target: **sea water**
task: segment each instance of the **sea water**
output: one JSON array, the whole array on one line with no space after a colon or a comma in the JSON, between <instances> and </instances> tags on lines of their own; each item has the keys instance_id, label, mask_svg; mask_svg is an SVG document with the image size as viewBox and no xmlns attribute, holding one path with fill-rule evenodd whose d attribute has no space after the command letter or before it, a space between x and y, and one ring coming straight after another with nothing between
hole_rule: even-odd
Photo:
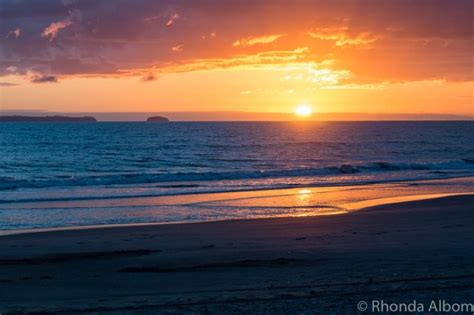
<instances>
[{"instance_id":1,"label":"sea water","mask_svg":"<svg viewBox=\"0 0 474 315\"><path fill-rule=\"evenodd\" d=\"M44 210L50 202L83 200L118 199L142 196L154 196L315 186L319 187L461 177L474 175L474 122L181 122L159 123L130 122L124 123L101 122L97 123L1 123L0 128L0 229L34 227L38 226L23 218L12 224L11 204L41 203ZM65 225L102 224L100 210L88 209L91 218L100 218L85 222L78 220ZM55 221L50 226L64 225ZM21 209L30 209L34 206L22 206ZM68 216L65 209L60 216ZM114 223L122 223L119 217ZM40 226L49 226L46 222Z\"/></svg>"}]
</instances>

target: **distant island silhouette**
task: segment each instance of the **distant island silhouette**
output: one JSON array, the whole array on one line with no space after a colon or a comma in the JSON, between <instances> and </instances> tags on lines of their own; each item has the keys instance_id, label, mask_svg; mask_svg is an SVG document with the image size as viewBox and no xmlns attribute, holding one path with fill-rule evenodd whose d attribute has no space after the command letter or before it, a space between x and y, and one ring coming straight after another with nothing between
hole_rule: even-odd
<instances>
[{"instance_id":1,"label":"distant island silhouette","mask_svg":"<svg viewBox=\"0 0 474 315\"><path fill-rule=\"evenodd\" d=\"M172 112L54 112L30 110L10 110L2 109L0 112L0 122L2 117L9 116L60 116L91 116L95 118L100 122L154 122L157 116L168 120L158 118L156 122L166 122L167 120L175 122L182 121L291 121L397 121L474 121L474 115L468 114L413 113L362 113L340 112L314 112L310 117L299 117L292 113L260 112L226 111L196 111L192 112L188 111Z\"/></svg>"},{"instance_id":2,"label":"distant island silhouette","mask_svg":"<svg viewBox=\"0 0 474 315\"><path fill-rule=\"evenodd\" d=\"M159 116L150 116L152 117L148 117L146 121L149 122L169 122L169 119L165 117Z\"/></svg>"},{"instance_id":3,"label":"distant island silhouette","mask_svg":"<svg viewBox=\"0 0 474 315\"><path fill-rule=\"evenodd\" d=\"M0 116L0 122L97 122L96 118L89 116L82 117L78 117L58 116L59 115L51 116L30 116L13 115L9 116Z\"/></svg>"}]
</instances>

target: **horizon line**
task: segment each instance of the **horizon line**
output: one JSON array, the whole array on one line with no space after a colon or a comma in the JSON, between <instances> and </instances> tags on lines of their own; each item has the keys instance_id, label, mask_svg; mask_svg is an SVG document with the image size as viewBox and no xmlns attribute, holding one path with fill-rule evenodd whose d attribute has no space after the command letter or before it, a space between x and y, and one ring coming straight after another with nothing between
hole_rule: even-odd
<instances>
[{"instance_id":1,"label":"horizon line","mask_svg":"<svg viewBox=\"0 0 474 315\"><path fill-rule=\"evenodd\" d=\"M31 113L72 114L97 113L98 114L146 114L157 113L184 114L206 114L225 113L230 114L234 113L245 114L272 115L295 115L294 112L257 111L255 111L220 110L188 111L171 111L167 110L159 111L59 111L36 109L0 109L0 113L8 113L17 112L25 113L29 112ZM393 112L388 113L382 112L350 112L352 111L344 112L316 112L311 113L312 116L323 115L427 115L450 116L461 116L474 117L474 113L471 114L467 113L447 113L425 112Z\"/></svg>"}]
</instances>

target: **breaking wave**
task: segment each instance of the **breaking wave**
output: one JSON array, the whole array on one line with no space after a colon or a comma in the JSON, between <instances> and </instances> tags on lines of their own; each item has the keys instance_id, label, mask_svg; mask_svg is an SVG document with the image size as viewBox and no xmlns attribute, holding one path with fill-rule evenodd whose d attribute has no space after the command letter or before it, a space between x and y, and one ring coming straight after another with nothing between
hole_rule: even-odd
<instances>
[{"instance_id":1,"label":"breaking wave","mask_svg":"<svg viewBox=\"0 0 474 315\"><path fill-rule=\"evenodd\" d=\"M262 179L273 178L306 177L330 175L353 174L364 174L377 172L418 171L430 171L442 173L453 173L474 174L474 159L461 159L439 162L413 163L401 163L375 162L360 164L343 164L334 166L315 168L305 168L267 171L197 172L155 173L131 173L100 175L82 176L62 176L53 178L19 179L8 177L0 177L0 190L14 190L22 188L38 188L80 186L117 185L156 183L185 182L228 180Z\"/></svg>"}]
</instances>

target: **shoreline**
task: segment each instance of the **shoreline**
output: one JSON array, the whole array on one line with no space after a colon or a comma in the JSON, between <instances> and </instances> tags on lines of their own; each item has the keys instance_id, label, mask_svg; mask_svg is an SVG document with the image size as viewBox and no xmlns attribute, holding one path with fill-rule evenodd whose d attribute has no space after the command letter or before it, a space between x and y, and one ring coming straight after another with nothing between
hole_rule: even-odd
<instances>
[{"instance_id":1,"label":"shoreline","mask_svg":"<svg viewBox=\"0 0 474 315\"><path fill-rule=\"evenodd\" d=\"M50 233L66 231L76 231L96 229L126 228L156 226L177 225L200 224L204 223L233 221L236 222L254 220L263 220L281 218L291 218L300 217L297 215L293 216L290 215L286 216L275 216L252 218L246 218L199 221L189 222L183 222L179 221L175 222L159 222L137 223L111 224L88 225L78 226L53 227L49 228L22 229L14 230L0 230L0 237L28 234L43 233ZM344 210L342 210L338 213L334 213L323 215L313 215L314 217L327 216L337 216L343 214L351 213L357 211L363 211L370 208L381 206L386 206L395 204L425 200L441 199L445 197L465 196L468 195L474 196L474 192L468 192L464 193L451 193L429 194L382 198L366 200L359 202L348 203L343 205Z\"/></svg>"},{"instance_id":2,"label":"shoreline","mask_svg":"<svg viewBox=\"0 0 474 315\"><path fill-rule=\"evenodd\" d=\"M113 227L180 224L187 224L204 222L279 217L338 215L374 205L456 194L474 193L474 177L461 177L463 178L439 179L358 185L320 186L228 192L206 193L150 197L135 197L115 199L103 199L36 202L21 202L0 204L2 228L0 232L0 237L13 234L38 233L49 231L104 228Z\"/></svg>"},{"instance_id":3,"label":"shoreline","mask_svg":"<svg viewBox=\"0 0 474 315\"><path fill-rule=\"evenodd\" d=\"M415 179L405 178L380 181L372 180L374 181L363 182L351 181L338 183L302 184L293 184L271 187L262 187L237 189L221 190L199 191L173 193L155 194L120 195L106 196L69 197L63 198L37 199L26 199L16 200L8 199L0 201L0 205L7 205L19 203L34 203L55 202L86 201L123 199L144 198L176 197L194 195L222 194L233 193L241 193L265 191L272 191L298 189L315 188L331 188L367 186L406 183L428 182L435 181L444 181L468 179L474 179L474 175L471 174L467 175L455 175L439 178L413 178ZM82 186L85 187L98 187L102 188L102 186ZM71 188L81 187L79 186L68 186ZM115 184L111 186L120 186L120 184ZM200 181L188 181L191 183ZM136 183L139 185L144 183Z\"/></svg>"},{"instance_id":4,"label":"shoreline","mask_svg":"<svg viewBox=\"0 0 474 315\"><path fill-rule=\"evenodd\" d=\"M190 194L144 197L131 197L115 199L100 199L5 203L0 205L0 237L11 234L30 233L38 233L46 231L117 227L132 225L140 226L145 225L187 224L203 222L280 217L309 216L320 216L355 211L368 206L386 203L455 194L474 193L474 176L457 178L368 184L363 185L310 186L282 189L264 189L245 191Z\"/></svg>"},{"instance_id":5,"label":"shoreline","mask_svg":"<svg viewBox=\"0 0 474 315\"><path fill-rule=\"evenodd\" d=\"M341 215L313 217L288 217L211 222L196 224L154 225L23 234L0 237L0 313L93 313L122 314L128 311L137 311L141 314L172 313L216 313L241 314L243 310L262 314L277 309L287 313L355 313L357 301L379 299L392 302L421 301L443 299L451 303L472 301L474 294L474 235L470 232L474 221L472 206L474 198L473 194L380 205Z\"/></svg>"}]
</instances>

